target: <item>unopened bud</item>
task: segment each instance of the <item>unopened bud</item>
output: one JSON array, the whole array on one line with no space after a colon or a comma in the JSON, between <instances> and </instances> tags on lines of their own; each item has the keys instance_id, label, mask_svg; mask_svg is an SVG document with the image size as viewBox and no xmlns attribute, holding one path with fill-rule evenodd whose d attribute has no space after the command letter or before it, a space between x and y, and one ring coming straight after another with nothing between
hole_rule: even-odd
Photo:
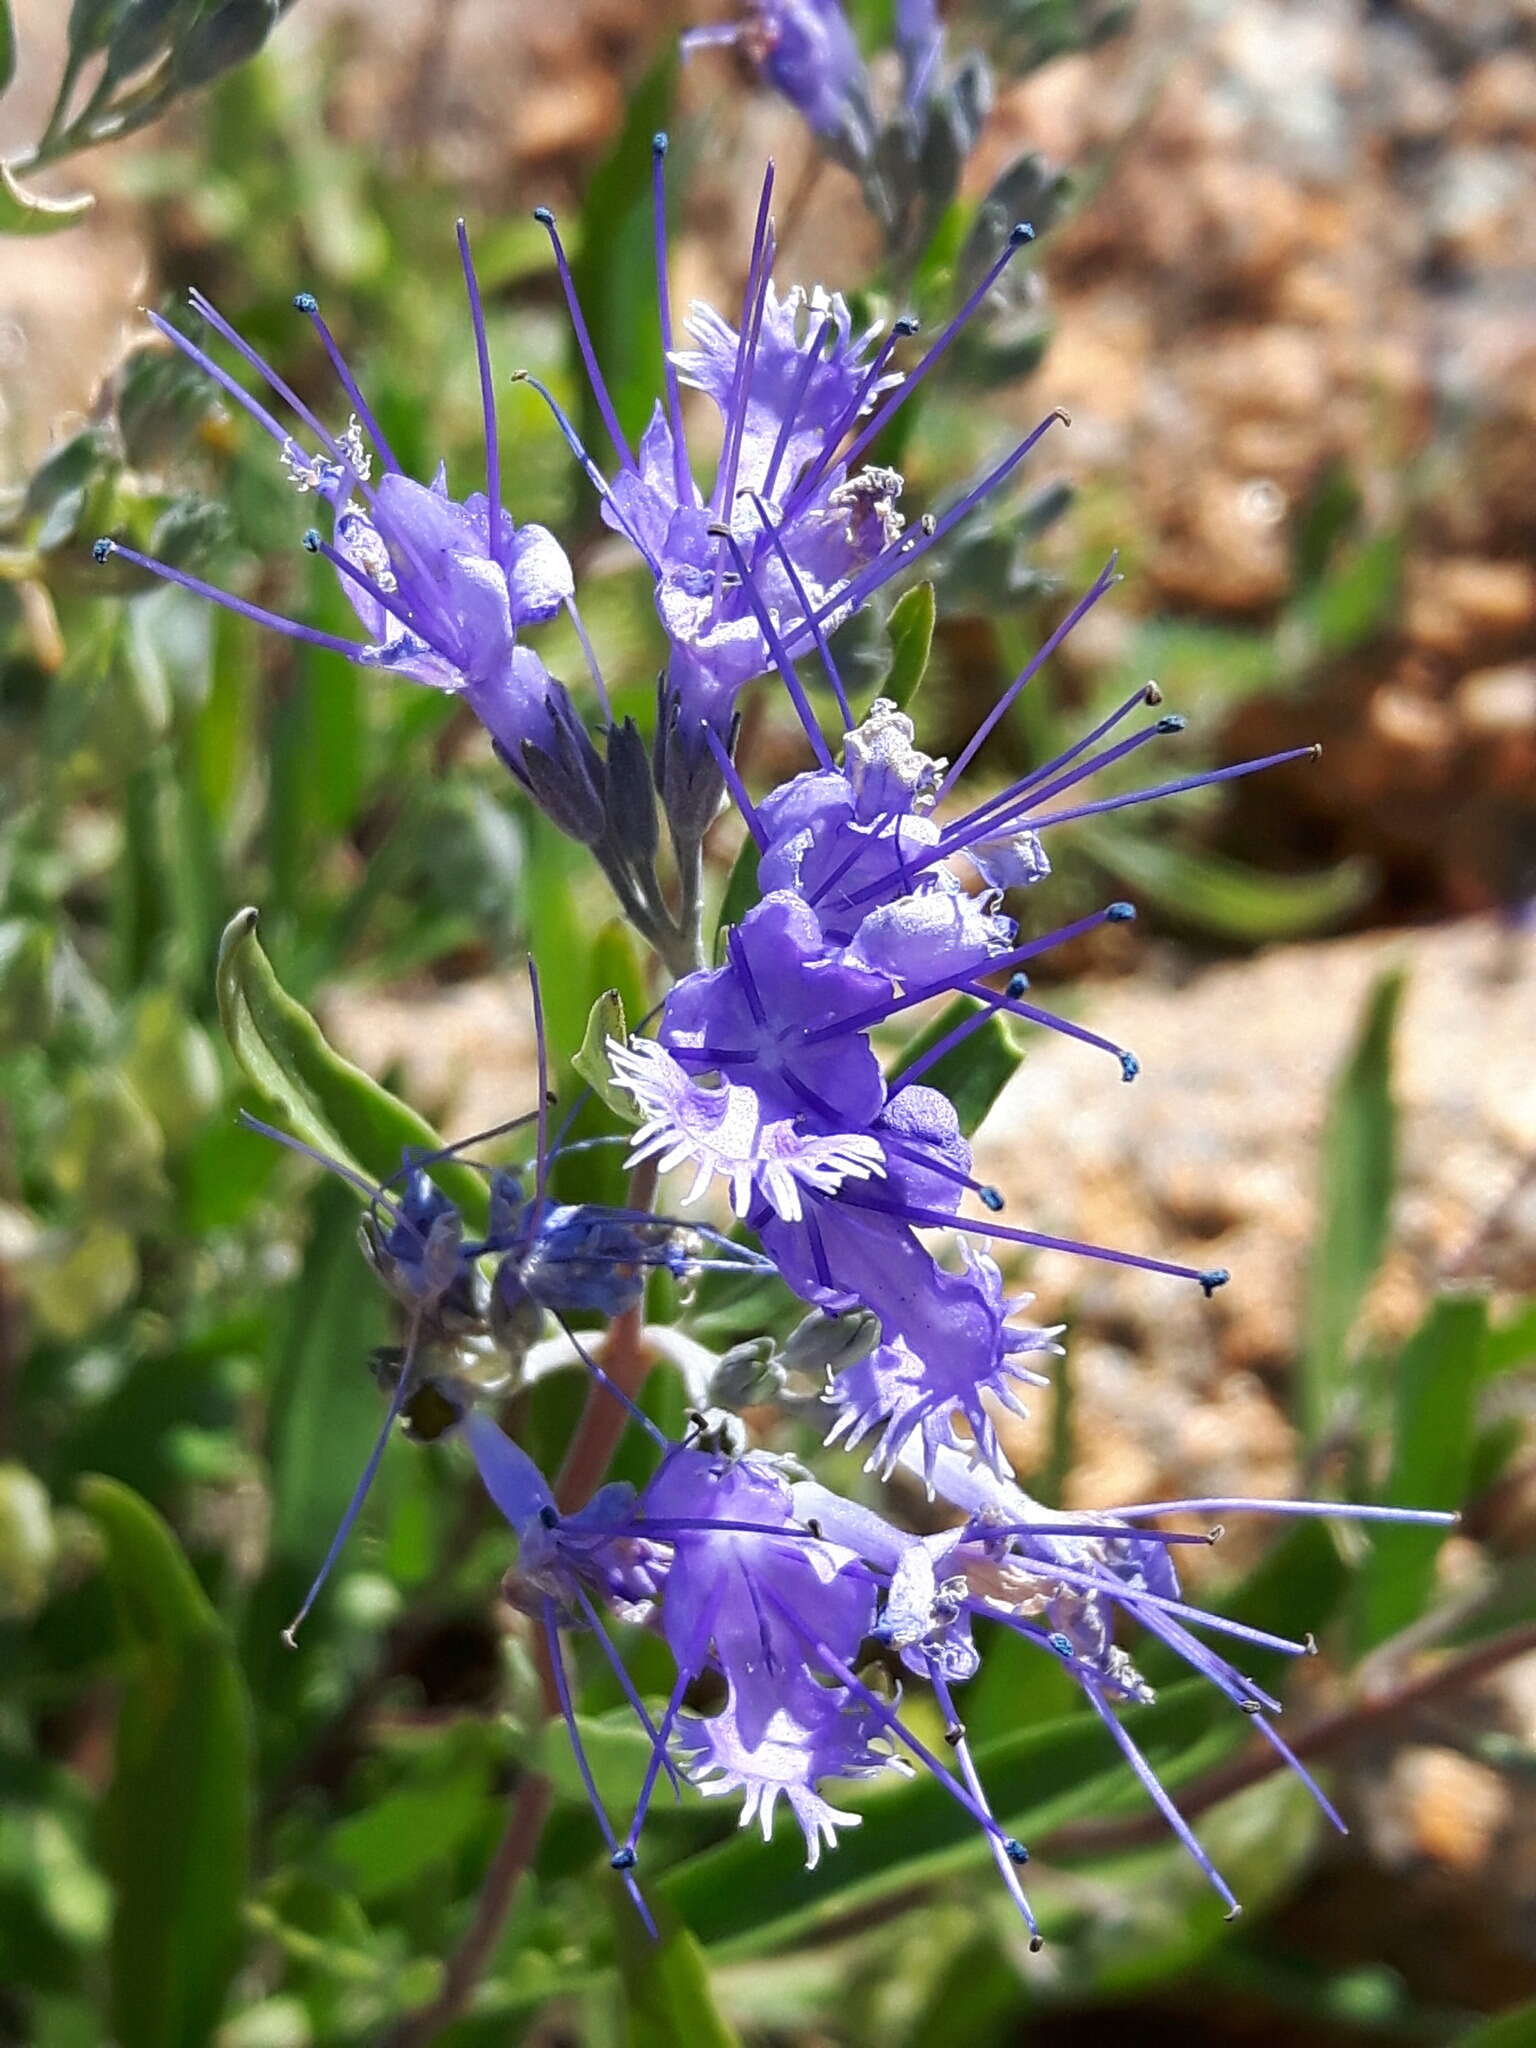
<instances>
[{"instance_id":1,"label":"unopened bud","mask_svg":"<svg viewBox=\"0 0 1536 2048\"><path fill-rule=\"evenodd\" d=\"M817 1310L803 1320L788 1337L781 1354L783 1365L788 1371L813 1375L837 1372L865 1358L880 1340L880 1319L868 1310L859 1309L837 1317Z\"/></svg>"},{"instance_id":2,"label":"unopened bud","mask_svg":"<svg viewBox=\"0 0 1536 2048\"><path fill-rule=\"evenodd\" d=\"M710 1380L709 1398L712 1405L731 1411L774 1402L782 1391L785 1380L784 1368L775 1355L775 1346L772 1338L762 1337L736 1344L721 1356Z\"/></svg>"}]
</instances>

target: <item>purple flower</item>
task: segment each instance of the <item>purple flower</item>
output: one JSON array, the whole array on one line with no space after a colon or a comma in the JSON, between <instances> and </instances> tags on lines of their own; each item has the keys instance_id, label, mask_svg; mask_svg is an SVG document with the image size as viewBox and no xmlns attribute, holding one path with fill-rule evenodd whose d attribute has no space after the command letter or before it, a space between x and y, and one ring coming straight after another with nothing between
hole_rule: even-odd
<instances>
[{"instance_id":1,"label":"purple flower","mask_svg":"<svg viewBox=\"0 0 1536 2048\"><path fill-rule=\"evenodd\" d=\"M324 501L331 513L331 538L311 527L305 546L331 564L365 636L353 641L275 614L109 538L94 544L98 562L116 556L295 639L339 652L360 665L463 697L484 724L503 760L566 829L593 840L603 828L602 766L567 692L519 636L566 610L577 622L571 564L552 534L538 524L517 527L503 503L496 416L481 300L462 223L459 240L482 383L487 488L460 500L452 497L442 468L429 485L406 476L309 293L293 301L318 333L352 413L344 431L334 434L199 292L192 293L193 309L293 415L290 428L201 347L154 313L149 316L156 329L266 431L296 492Z\"/></svg>"},{"instance_id":2,"label":"purple flower","mask_svg":"<svg viewBox=\"0 0 1536 2048\"><path fill-rule=\"evenodd\" d=\"M872 142L867 78L850 25L838 0L747 0L740 21L686 32L681 40L684 53L703 47L739 47L755 65L763 81L797 109L813 132L830 141L844 144L858 156L867 154Z\"/></svg>"},{"instance_id":3,"label":"purple flower","mask_svg":"<svg viewBox=\"0 0 1536 2048\"><path fill-rule=\"evenodd\" d=\"M552 214L541 208L578 345L617 461L611 475L601 469L547 391L538 385L583 469L600 494L605 520L634 544L651 572L659 618L670 643L666 711L689 729L703 724L728 743L733 703L744 684L773 670L783 679L823 768L832 761L792 662L797 655L826 647L829 632L950 531L983 496L1005 483L1051 422L1036 429L940 518L908 534L900 512L901 476L863 458L901 404L919 387L993 289L1030 230L1019 226L955 316L908 374L892 369L893 352L915 323L900 319L880 339L874 329L856 335L844 299L821 290L780 292L773 283L772 168L763 185L740 314L734 326L713 308L695 304L686 323L694 348L675 347L668 282L663 165L667 138L657 136L654 161L655 261L663 347L660 397L637 448L630 444L607 391ZM679 397L684 384L708 394L721 418L721 454L708 492L694 478ZM846 726L854 723L842 682L830 667L829 679Z\"/></svg>"}]
</instances>

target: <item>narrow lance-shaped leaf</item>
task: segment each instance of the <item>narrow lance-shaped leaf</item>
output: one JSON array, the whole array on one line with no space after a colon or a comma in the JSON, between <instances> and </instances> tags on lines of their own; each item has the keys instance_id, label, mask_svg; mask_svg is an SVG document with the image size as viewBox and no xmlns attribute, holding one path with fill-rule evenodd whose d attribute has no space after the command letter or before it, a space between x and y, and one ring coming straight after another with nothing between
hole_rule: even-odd
<instances>
[{"instance_id":1,"label":"narrow lance-shaped leaf","mask_svg":"<svg viewBox=\"0 0 1536 2048\"><path fill-rule=\"evenodd\" d=\"M80 1499L101 1533L122 1643L122 1691L112 1776L103 1809L104 1861L116 1893L109 1963L112 2035L122 2048L204 2048L213 2034L240 1949L240 1912L249 1863L251 1734L248 1700L234 1651L168 1526L139 1496L109 1477L89 1476L80 1483Z\"/></svg>"},{"instance_id":2,"label":"narrow lance-shaped leaf","mask_svg":"<svg viewBox=\"0 0 1536 2048\"><path fill-rule=\"evenodd\" d=\"M1379 978L1369 998L1355 1044L1334 1085L1324 1138L1321 1204L1308 1289L1305 1350L1300 1381L1300 1414L1308 1440L1315 1443L1330 1427L1344 1389L1347 1348L1353 1324L1385 1250L1396 1174L1397 1116L1391 1085L1391 1060L1394 1029L1404 985L1402 973L1391 972Z\"/></svg>"},{"instance_id":3,"label":"narrow lance-shaped leaf","mask_svg":"<svg viewBox=\"0 0 1536 2048\"><path fill-rule=\"evenodd\" d=\"M217 993L223 1029L237 1061L273 1121L371 1181L383 1181L398 1172L404 1150L440 1151L443 1143L428 1123L330 1046L311 1015L283 989L256 937L258 912L248 907L230 920L221 939L217 971ZM488 1210L485 1183L472 1169L448 1160L432 1167L434 1176L477 1228Z\"/></svg>"},{"instance_id":4,"label":"narrow lance-shaped leaf","mask_svg":"<svg viewBox=\"0 0 1536 2048\"><path fill-rule=\"evenodd\" d=\"M936 615L935 591L932 582L923 582L903 594L893 607L886 627L892 650L891 667L877 694L893 701L900 709L908 708L924 678L931 654Z\"/></svg>"},{"instance_id":5,"label":"narrow lance-shaped leaf","mask_svg":"<svg viewBox=\"0 0 1536 2048\"><path fill-rule=\"evenodd\" d=\"M1469 1476L1476 1430L1477 1399L1485 1371L1488 1305L1481 1295L1447 1296L1437 1301L1398 1359L1395 1377L1392 1459L1383 1498L1388 1504L1450 1510L1462 1505ZM1360 1582L1362 1648L1374 1645L1417 1619L1430 1598L1436 1558L1448 1531L1436 1526L1390 1525L1378 1530Z\"/></svg>"},{"instance_id":6,"label":"narrow lance-shaped leaf","mask_svg":"<svg viewBox=\"0 0 1536 2048\"><path fill-rule=\"evenodd\" d=\"M706 1961L696 1937L665 1908L657 1914L659 1939L653 1940L642 1926L627 1896L615 1900L617 1955L623 1998L625 2048L725 2048L739 2048L739 2037L720 2012L712 1991Z\"/></svg>"}]
</instances>

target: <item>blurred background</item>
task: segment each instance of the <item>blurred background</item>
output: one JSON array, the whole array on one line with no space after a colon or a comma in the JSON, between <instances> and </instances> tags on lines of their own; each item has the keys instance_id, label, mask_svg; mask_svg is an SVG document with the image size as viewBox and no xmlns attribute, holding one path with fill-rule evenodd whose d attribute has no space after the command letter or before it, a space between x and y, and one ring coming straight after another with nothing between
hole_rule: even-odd
<instances>
[{"instance_id":1,"label":"blurred background","mask_svg":"<svg viewBox=\"0 0 1536 2048\"><path fill-rule=\"evenodd\" d=\"M965 231L1005 192L1042 225L1027 288L930 393L900 453L912 505L940 504L1009 434L1061 403L1072 428L941 568L924 739L950 754L1113 548L1127 577L1054 658L991 755L998 776L1049 754L1148 677L1191 723L1172 774L1321 739L1322 760L1078 828L1057 864L1052 920L1123 893L1142 914L1061 958L1053 1001L1138 1051L1144 1078L1125 1091L1068 1040L1032 1041L985 1122L977 1167L1035 1227L1234 1269L1210 1307L1145 1276L1031 1259L1040 1320L1070 1322L1068 1357L1011 1447L1034 1492L1072 1507L1180 1495L1334 1493L1464 1508L1442 1545L1296 1549L1245 1523L1188 1574L1203 1599L1258 1598L1324 1646L1286 1695L1297 1726L1340 1720L1322 1754L1353 1833L1339 1842L1272 1780L1208 1805L1200 1825L1250 1907L1234 1928L1111 1777L1037 1829L1050 1946L1024 1957L974 1853L759 1896L712 1808L657 1822L714 1989L648 2017L568 1766L544 1853L449 2044L664 2042L820 2043L1536 2044L1536 657L1536 11L1527 0L991 0L949 19L950 53L986 52L995 92L926 242L899 248L859 187L737 55L675 56L684 14L626 0L256 0L194 54L164 42L175 7L10 0L14 69L0 123L0 585L0 2041L51 2048L328 2048L386 2040L462 1935L527 1748L516 1721L528 1674L496 1588L511 1552L450 1453L399 1446L299 1658L277 1641L345 1502L380 1414L367 1356L391 1332L355 1245L355 1205L233 1125L241 1084L219 1036L213 965L225 920L251 902L281 980L347 1054L453 1135L517 1114L533 1092L523 949L546 958L553 1041L568 1058L616 957L598 879L513 799L471 720L89 557L110 531L318 625L345 625L268 449L143 324L199 285L317 406L334 400L294 291L314 290L407 468L475 475L480 412L452 223L474 230L497 358L584 404L534 203L558 207L626 420L655 387L654 318L636 173L655 127L673 131L676 298L739 299L762 159L779 163L780 280L843 288L870 314L942 313ZM549 419L524 386L502 404L517 511L568 539L618 706L644 710L658 659L648 588L614 554ZM1001 1662L969 1725L1002 1744L1069 1713L1049 1677ZM77 59L82 89L137 131L80 152L49 112ZM527 1441L557 1447L580 1389L559 1375L513 1408ZM712 1289L700 1334L725 1344L776 1310ZM799 763L771 700L752 734L758 773ZM124 19L147 39L100 84ZM867 51L891 33L876 3L855 15ZM578 657L556 634L541 651L574 681ZM879 628L846 654L879 674ZM587 1673L594 1726L615 1703Z\"/></svg>"}]
</instances>

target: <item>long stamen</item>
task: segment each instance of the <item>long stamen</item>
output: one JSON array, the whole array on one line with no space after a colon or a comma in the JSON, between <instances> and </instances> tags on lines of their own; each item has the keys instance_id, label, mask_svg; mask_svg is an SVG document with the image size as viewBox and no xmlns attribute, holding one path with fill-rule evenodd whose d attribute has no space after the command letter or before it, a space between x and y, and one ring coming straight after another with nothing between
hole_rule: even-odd
<instances>
[{"instance_id":1,"label":"long stamen","mask_svg":"<svg viewBox=\"0 0 1536 2048\"><path fill-rule=\"evenodd\" d=\"M1068 414L1056 408L999 463L930 526L925 525L920 534L897 540L822 606L816 617L822 621L857 607L903 568L909 567L946 538L980 501L999 488L1025 459L1052 425L1068 421Z\"/></svg>"},{"instance_id":2,"label":"long stamen","mask_svg":"<svg viewBox=\"0 0 1536 2048\"><path fill-rule=\"evenodd\" d=\"M1104 799L1032 819L1032 829L1036 830L1181 794L1205 786L1219 784L1299 760L1316 760L1320 755L1322 747L1315 745L1294 748L1220 769L1188 777L1147 790Z\"/></svg>"},{"instance_id":3,"label":"long stamen","mask_svg":"<svg viewBox=\"0 0 1536 2048\"><path fill-rule=\"evenodd\" d=\"M1063 1537L1125 1540L1133 1534L1112 1521L1096 1522L1042 1520L1035 1522L996 1523L975 1519L966 1528L966 1540L983 1543L992 1538L1011 1536L1052 1538ZM1135 1533L1135 1540L1157 1542L1167 1546L1188 1546L1210 1548L1211 1533L1146 1531Z\"/></svg>"},{"instance_id":4,"label":"long stamen","mask_svg":"<svg viewBox=\"0 0 1536 2048\"><path fill-rule=\"evenodd\" d=\"M1150 682L1131 695L1095 727L1050 761L1042 764L1003 791L980 802L945 828L947 833L965 831L995 813L1000 814L1014 807L1020 799L1081 757L1098 741L1137 709L1162 704L1162 692L1156 684Z\"/></svg>"},{"instance_id":5,"label":"long stamen","mask_svg":"<svg viewBox=\"0 0 1536 2048\"><path fill-rule=\"evenodd\" d=\"M1008 994L1000 996L980 982L969 981L961 985L964 991L1014 1016L1055 1031L1110 1054L1118 1060L1124 1081L1133 1081L1140 1072L1140 1063L1133 1053L1102 1036L1051 1011Z\"/></svg>"},{"instance_id":6,"label":"long stamen","mask_svg":"<svg viewBox=\"0 0 1536 2048\"><path fill-rule=\"evenodd\" d=\"M116 556L164 580L180 585L206 600L289 637L336 652L353 661L365 662L370 651L363 644L302 624L237 597L179 569L148 556L109 537L102 537L92 545L93 558L100 564Z\"/></svg>"},{"instance_id":7,"label":"long stamen","mask_svg":"<svg viewBox=\"0 0 1536 2048\"><path fill-rule=\"evenodd\" d=\"M973 845L1000 832L1026 828L1035 807L1074 787L1161 737L1184 731L1187 721L1179 714L1169 714L1134 735L1068 768L1051 781L1009 794L979 826L947 829L941 842L946 853Z\"/></svg>"},{"instance_id":8,"label":"long stamen","mask_svg":"<svg viewBox=\"0 0 1536 2048\"><path fill-rule=\"evenodd\" d=\"M765 849L769 843L768 836L737 769L725 745L711 726L705 722L701 728L717 762L718 767L752 837L760 849Z\"/></svg>"},{"instance_id":9,"label":"long stamen","mask_svg":"<svg viewBox=\"0 0 1536 2048\"><path fill-rule=\"evenodd\" d=\"M779 559L803 618L810 621L817 649L847 731L855 725L851 707L824 629L816 617L798 570L783 540L781 530L774 524L762 496L753 491L752 501L771 545Z\"/></svg>"},{"instance_id":10,"label":"long stamen","mask_svg":"<svg viewBox=\"0 0 1536 2048\"><path fill-rule=\"evenodd\" d=\"M717 518L728 517L734 494L738 459L757 340L774 252L774 240L769 215L776 166L769 160L761 189L742 310L735 362L725 410L726 436L710 506Z\"/></svg>"},{"instance_id":11,"label":"long stamen","mask_svg":"<svg viewBox=\"0 0 1536 2048\"><path fill-rule=\"evenodd\" d=\"M992 992L988 990L986 1001L960 1024L944 1035L924 1053L901 1069L890 1081L888 1095L893 1097L915 1083L947 1054L991 1021L996 1009L996 1002Z\"/></svg>"},{"instance_id":12,"label":"long stamen","mask_svg":"<svg viewBox=\"0 0 1536 2048\"><path fill-rule=\"evenodd\" d=\"M1136 1504L1113 1509L1117 1521L1177 1513L1257 1513L1300 1518L1313 1517L1452 1527L1460 1517L1454 1512L1343 1502L1273 1499L1262 1497L1204 1497Z\"/></svg>"},{"instance_id":13,"label":"long stamen","mask_svg":"<svg viewBox=\"0 0 1536 2048\"><path fill-rule=\"evenodd\" d=\"M652 1420L601 1366L562 1316L556 1313L555 1318L582 1364L602 1388L625 1409L631 1420L651 1437L664 1451L671 1448L670 1441Z\"/></svg>"},{"instance_id":14,"label":"long stamen","mask_svg":"<svg viewBox=\"0 0 1536 2048\"><path fill-rule=\"evenodd\" d=\"M398 592L390 592L327 541L318 530L311 528L303 536L303 548L328 562L339 574L355 585L384 610L400 622L406 629L426 642L447 661L456 662L456 656L420 624Z\"/></svg>"},{"instance_id":15,"label":"long stamen","mask_svg":"<svg viewBox=\"0 0 1536 2048\"><path fill-rule=\"evenodd\" d=\"M646 1818L660 1770L665 1768L675 1791L680 1791L678 1775L667 1753L666 1747L676 1717L682 1706L692 1673L680 1671L666 1706L659 1728L652 1730L652 1751L623 1846L633 1856Z\"/></svg>"},{"instance_id":16,"label":"long stamen","mask_svg":"<svg viewBox=\"0 0 1536 2048\"><path fill-rule=\"evenodd\" d=\"M291 445L292 437L262 404L210 356L159 314L151 310L145 315L152 327L216 384L282 447Z\"/></svg>"},{"instance_id":17,"label":"long stamen","mask_svg":"<svg viewBox=\"0 0 1536 2048\"><path fill-rule=\"evenodd\" d=\"M574 595L564 600L566 610L575 631L606 722L611 726L613 722L612 703L593 646L580 614Z\"/></svg>"},{"instance_id":18,"label":"long stamen","mask_svg":"<svg viewBox=\"0 0 1536 2048\"><path fill-rule=\"evenodd\" d=\"M384 1420L363 1471L336 1530L321 1566L297 1613L281 1634L288 1648L296 1648L296 1633L309 1614L356 1522L376 1476L395 1424L403 1410L411 1385L419 1327L419 1315L412 1323L398 1377Z\"/></svg>"},{"instance_id":19,"label":"long stamen","mask_svg":"<svg viewBox=\"0 0 1536 2048\"><path fill-rule=\"evenodd\" d=\"M297 418L312 432L331 459L341 462L345 459L335 437L293 389L239 333L202 292L194 288L188 295L194 311L216 331L292 410ZM174 329L169 329L171 337L183 342Z\"/></svg>"},{"instance_id":20,"label":"long stamen","mask_svg":"<svg viewBox=\"0 0 1536 2048\"><path fill-rule=\"evenodd\" d=\"M1116 572L1117 555L1112 555L1094 583L1053 632L991 709L944 777L938 793L941 799L953 785L1023 689L1090 609L1099 601L1118 579Z\"/></svg>"},{"instance_id":21,"label":"long stamen","mask_svg":"<svg viewBox=\"0 0 1536 2048\"><path fill-rule=\"evenodd\" d=\"M568 1677L565 1670L554 1602L545 1599L542 1615L547 1647L549 1667L579 1773L591 1807L609 1850L615 1868L620 1870L627 1890L650 1936L657 1939L657 1929L632 1874L633 1856L626 1862L618 1862L619 1845L592 1773L574 1709Z\"/></svg>"},{"instance_id":22,"label":"long stamen","mask_svg":"<svg viewBox=\"0 0 1536 2048\"><path fill-rule=\"evenodd\" d=\"M1084 1692L1146 1790L1174 1832L1226 1906L1228 1919L1235 1919L1241 1911L1238 1902L1138 1747L1129 1735L1096 1685L1079 1673Z\"/></svg>"},{"instance_id":23,"label":"long stamen","mask_svg":"<svg viewBox=\"0 0 1536 2048\"><path fill-rule=\"evenodd\" d=\"M305 291L294 296L294 308L309 318L322 343L333 370L386 467L398 472L401 467L348 366L312 294Z\"/></svg>"},{"instance_id":24,"label":"long stamen","mask_svg":"<svg viewBox=\"0 0 1536 2048\"><path fill-rule=\"evenodd\" d=\"M653 244L664 385L672 442L674 485L679 505L694 505L697 497L688 457L677 372L673 359L674 337L670 295L665 170L668 136L659 132L653 139L652 156Z\"/></svg>"},{"instance_id":25,"label":"long stamen","mask_svg":"<svg viewBox=\"0 0 1536 2048\"><path fill-rule=\"evenodd\" d=\"M474 336L481 393L486 463L486 492L488 504L488 553L492 561L500 560L501 510L501 485L498 422L482 297L473 260L465 221L461 218L455 226Z\"/></svg>"},{"instance_id":26,"label":"long stamen","mask_svg":"<svg viewBox=\"0 0 1536 2048\"><path fill-rule=\"evenodd\" d=\"M310 1160L343 1179L360 1192L374 1200L379 1193L374 1184L348 1166L305 1141L264 1122L241 1108L237 1113L237 1121L243 1126Z\"/></svg>"},{"instance_id":27,"label":"long stamen","mask_svg":"<svg viewBox=\"0 0 1536 2048\"><path fill-rule=\"evenodd\" d=\"M821 768L832 768L832 757L817 720L780 635L765 606L739 544L728 527L712 526L710 532L724 541L740 576L743 589Z\"/></svg>"},{"instance_id":28,"label":"long stamen","mask_svg":"<svg viewBox=\"0 0 1536 2048\"><path fill-rule=\"evenodd\" d=\"M625 516L606 479L580 438L572 422L550 390L541 380L525 369L513 372L512 381L526 383L544 402L568 447L588 479L610 510L619 528L643 557L655 578L663 574L661 564Z\"/></svg>"},{"instance_id":29,"label":"long stamen","mask_svg":"<svg viewBox=\"0 0 1536 2048\"><path fill-rule=\"evenodd\" d=\"M984 1224L941 1211L880 1200L866 1190L863 1183L844 1182L835 1198L841 1202L897 1217L913 1226L950 1229L981 1237L1000 1237L1039 1249L1052 1250L1198 1282L1208 1297L1229 1281L1230 1275L1224 1267L1202 1270L1123 1251L992 1223Z\"/></svg>"},{"instance_id":30,"label":"long stamen","mask_svg":"<svg viewBox=\"0 0 1536 2048\"><path fill-rule=\"evenodd\" d=\"M634 1685L620 1655L615 1647L589 1594L577 1583L574 1588L578 1603L591 1632L601 1647L606 1660L629 1704L660 1754L660 1768L664 1769L675 1794L681 1795L681 1780L666 1751L665 1721L659 1730Z\"/></svg>"},{"instance_id":31,"label":"long stamen","mask_svg":"<svg viewBox=\"0 0 1536 2048\"><path fill-rule=\"evenodd\" d=\"M550 241L558 275L580 354L602 419L623 466L632 470L637 468L635 456L621 427L600 368L576 290L573 274L552 211L542 206L534 209L533 217L546 231Z\"/></svg>"},{"instance_id":32,"label":"long stamen","mask_svg":"<svg viewBox=\"0 0 1536 2048\"><path fill-rule=\"evenodd\" d=\"M1004 248L961 307L900 386L878 410L846 452L843 462L850 467L925 379L975 313L1020 249L1034 239L1034 229L1027 223L1018 223L1011 230Z\"/></svg>"},{"instance_id":33,"label":"long stamen","mask_svg":"<svg viewBox=\"0 0 1536 2048\"><path fill-rule=\"evenodd\" d=\"M980 1807L990 1816L991 1810L970 1750L964 1727L956 1711L951 1690L936 1659L930 1654L926 1659L930 1683L947 1725L946 1738L954 1752L965 1782ZM989 1846L1000 1875L1031 1932L1031 1951L1038 1951L1043 1942L1035 1917L1019 1878L1017 1866L1028 1856L1022 1845L1011 1839L993 1833L989 1838Z\"/></svg>"}]
</instances>

